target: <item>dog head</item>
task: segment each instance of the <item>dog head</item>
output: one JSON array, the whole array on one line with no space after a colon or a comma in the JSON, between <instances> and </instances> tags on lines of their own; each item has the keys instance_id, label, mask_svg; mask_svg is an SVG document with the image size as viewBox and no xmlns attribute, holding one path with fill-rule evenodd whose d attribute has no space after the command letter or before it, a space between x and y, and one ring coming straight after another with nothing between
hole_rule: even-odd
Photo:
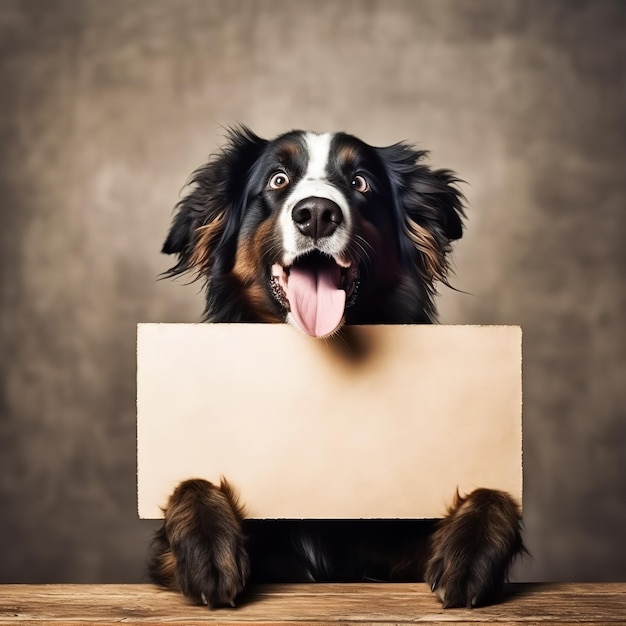
<instances>
[{"instance_id":1,"label":"dog head","mask_svg":"<svg viewBox=\"0 0 626 626\"><path fill-rule=\"evenodd\" d=\"M177 262L165 275L173 277L189 271L206 282L205 320L216 322L291 322L310 335L321 337L333 334L342 324L411 323L433 322L436 316L433 299L438 281L447 283L450 243L462 236L463 201L454 175L446 170L432 170L421 162L427 154L402 143L382 148L373 147L346 133L322 134L294 130L268 142L243 127L230 131L223 149L192 175L190 192L178 203L173 222L163 247L164 253L177 255Z\"/></svg>"}]
</instances>

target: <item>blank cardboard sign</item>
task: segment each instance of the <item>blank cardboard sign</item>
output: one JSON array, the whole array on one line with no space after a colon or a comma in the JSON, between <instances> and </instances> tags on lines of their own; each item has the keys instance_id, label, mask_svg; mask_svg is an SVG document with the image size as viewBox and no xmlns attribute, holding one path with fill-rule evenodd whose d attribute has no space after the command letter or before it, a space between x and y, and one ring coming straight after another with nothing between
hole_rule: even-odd
<instances>
[{"instance_id":1,"label":"blank cardboard sign","mask_svg":"<svg viewBox=\"0 0 626 626\"><path fill-rule=\"evenodd\" d=\"M522 488L521 435L521 328L512 326L353 326L332 340L312 339L285 325L211 324L139 324L137 354L138 466L138 510L141 518L157 518L178 481L198 476L217 483L223 475L236 487L251 518L440 518L458 487L462 494L478 486L504 489L521 501Z\"/></svg>"}]
</instances>

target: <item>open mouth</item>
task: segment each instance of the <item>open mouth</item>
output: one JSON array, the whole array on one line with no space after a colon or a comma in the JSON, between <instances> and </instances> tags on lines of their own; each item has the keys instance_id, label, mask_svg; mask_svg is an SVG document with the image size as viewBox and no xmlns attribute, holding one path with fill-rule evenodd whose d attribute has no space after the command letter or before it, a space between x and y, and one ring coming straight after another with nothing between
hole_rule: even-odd
<instances>
[{"instance_id":1,"label":"open mouth","mask_svg":"<svg viewBox=\"0 0 626 626\"><path fill-rule=\"evenodd\" d=\"M355 302L358 290L359 274L357 266L318 252L312 252L298 258L289 268L275 263L271 269L271 288L276 299L286 311L290 312L294 320L303 331L314 337L324 337L333 333L342 323L345 310Z\"/></svg>"}]
</instances>

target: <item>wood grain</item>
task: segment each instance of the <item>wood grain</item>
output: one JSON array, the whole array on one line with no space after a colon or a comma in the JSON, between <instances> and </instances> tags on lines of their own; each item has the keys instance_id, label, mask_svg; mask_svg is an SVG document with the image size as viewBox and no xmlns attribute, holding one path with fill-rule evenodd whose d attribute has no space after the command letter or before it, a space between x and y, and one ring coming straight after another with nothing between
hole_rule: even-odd
<instances>
[{"instance_id":1,"label":"wood grain","mask_svg":"<svg viewBox=\"0 0 626 626\"><path fill-rule=\"evenodd\" d=\"M211 624L267 625L272 624L344 625L355 624L385 625L449 623L458 624L485 623L510 624L626 624L626 583L590 584L513 584L508 586L505 600L496 606L474 609L443 610L424 583L412 584L323 584L259 586L235 609L214 610L192 605L179 595L148 585L0 585L0 623L43 624Z\"/></svg>"}]
</instances>

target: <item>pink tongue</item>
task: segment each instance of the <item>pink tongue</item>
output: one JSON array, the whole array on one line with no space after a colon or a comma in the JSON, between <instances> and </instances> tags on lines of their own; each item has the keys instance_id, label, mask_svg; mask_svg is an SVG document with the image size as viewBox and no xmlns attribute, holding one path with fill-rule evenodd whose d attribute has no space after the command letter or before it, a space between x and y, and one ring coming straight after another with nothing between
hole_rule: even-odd
<instances>
[{"instance_id":1,"label":"pink tongue","mask_svg":"<svg viewBox=\"0 0 626 626\"><path fill-rule=\"evenodd\" d=\"M290 305L291 312L296 321L303 331L312 336L323 337L332 333L340 324L344 313L346 298L346 292L338 287L340 280L340 268L329 266L319 269L291 267L286 292Z\"/></svg>"}]
</instances>

